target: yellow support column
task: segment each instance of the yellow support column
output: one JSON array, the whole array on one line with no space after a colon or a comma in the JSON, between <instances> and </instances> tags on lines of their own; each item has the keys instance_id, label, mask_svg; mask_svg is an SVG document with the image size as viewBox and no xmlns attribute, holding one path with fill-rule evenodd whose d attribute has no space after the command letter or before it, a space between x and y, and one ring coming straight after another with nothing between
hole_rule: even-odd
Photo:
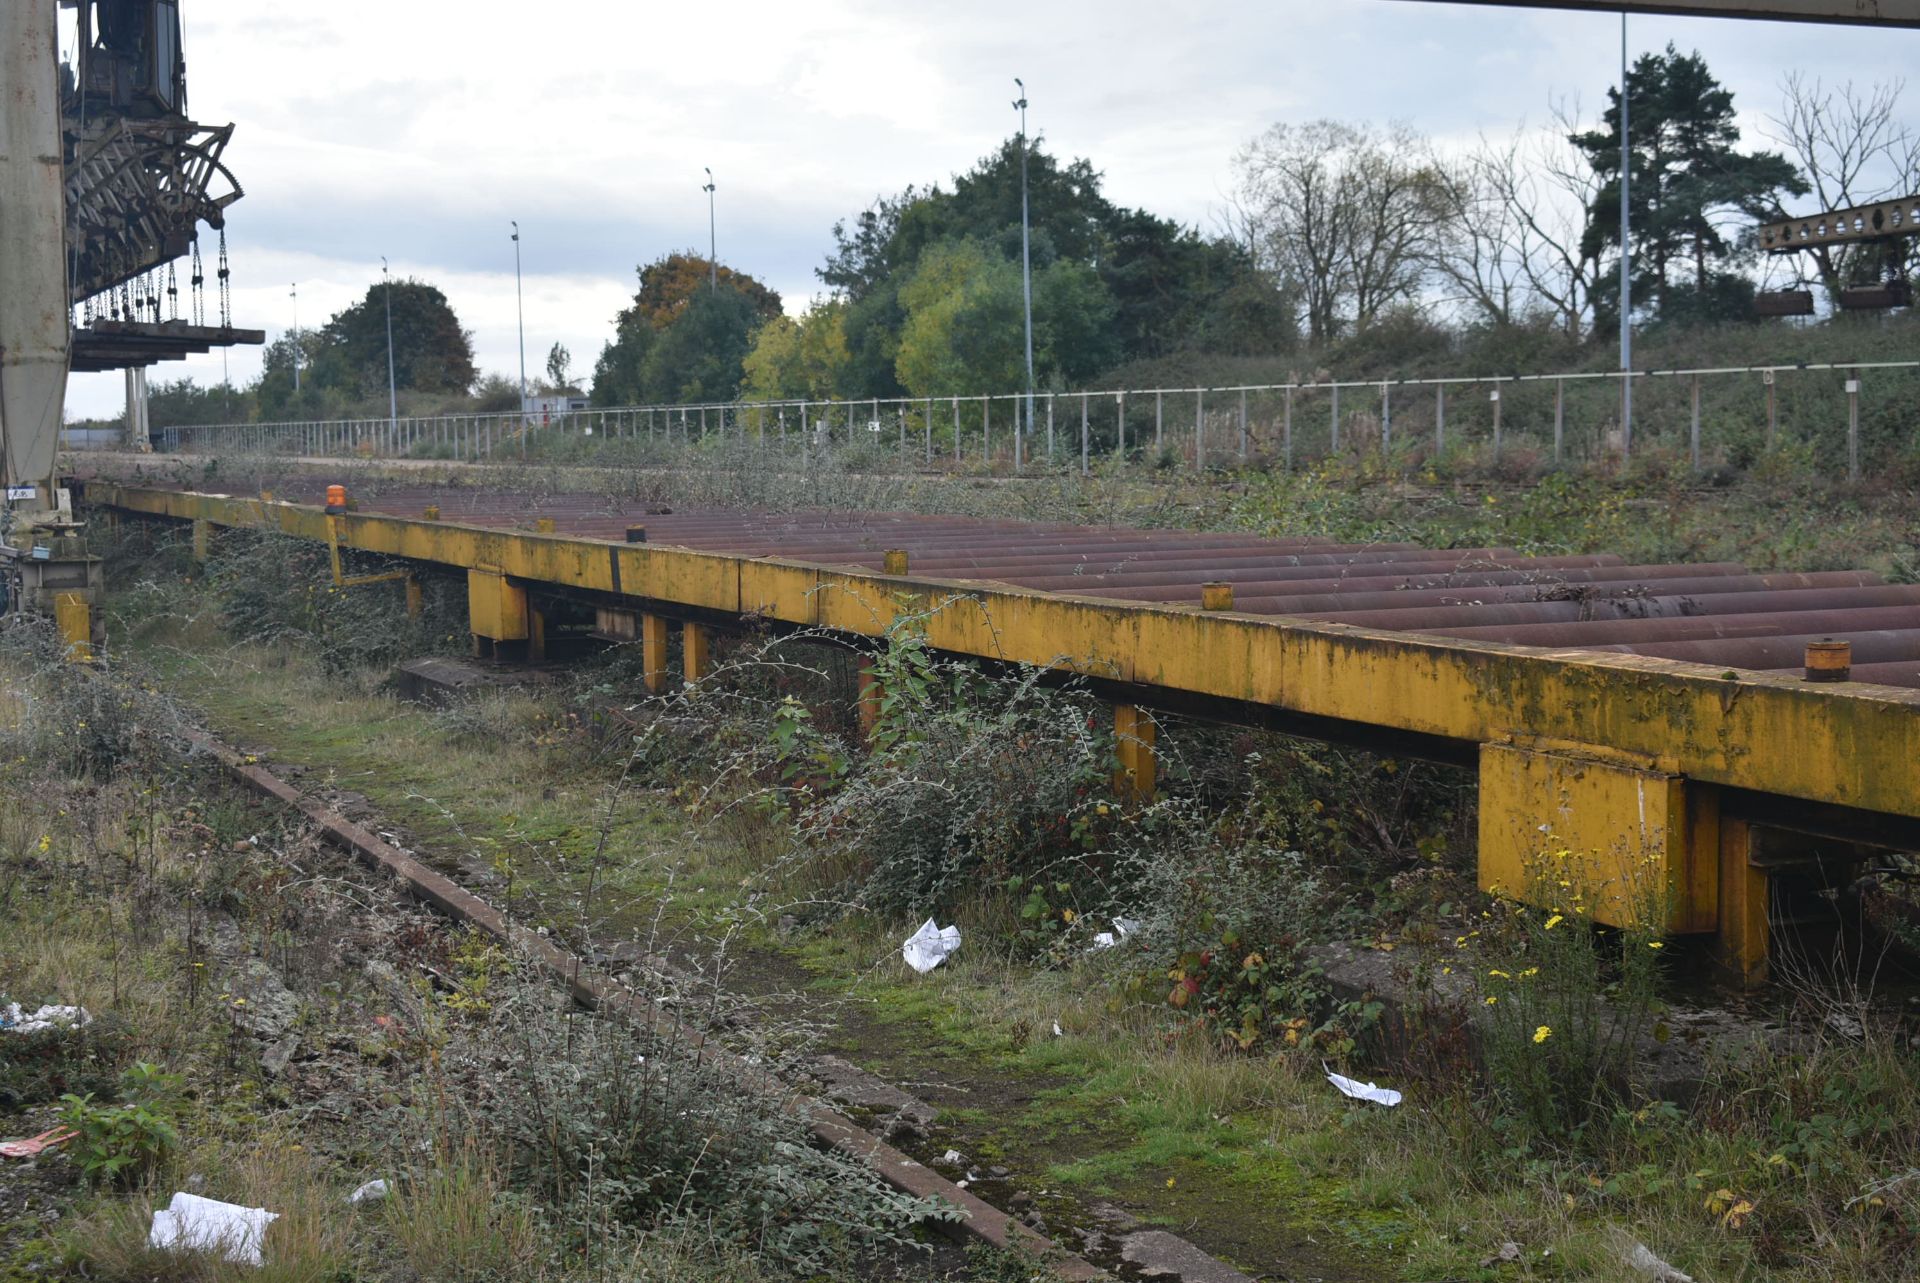
<instances>
[{"instance_id":1,"label":"yellow support column","mask_svg":"<svg viewBox=\"0 0 1920 1283\"><path fill-rule=\"evenodd\" d=\"M209 558L212 526L210 522L200 519L194 519L191 526L192 554L195 561L204 563Z\"/></svg>"},{"instance_id":2,"label":"yellow support column","mask_svg":"<svg viewBox=\"0 0 1920 1283\"><path fill-rule=\"evenodd\" d=\"M640 617L640 637L642 649L643 682L650 693L659 694L664 690L666 678L666 656L667 622L662 616L643 613Z\"/></svg>"},{"instance_id":3,"label":"yellow support column","mask_svg":"<svg viewBox=\"0 0 1920 1283\"><path fill-rule=\"evenodd\" d=\"M525 590L497 571L473 569L468 571L468 585L470 628L475 637L497 642L527 640L530 632L529 610Z\"/></svg>"},{"instance_id":4,"label":"yellow support column","mask_svg":"<svg viewBox=\"0 0 1920 1283\"><path fill-rule=\"evenodd\" d=\"M1117 793L1150 800L1156 788L1156 753L1157 727L1150 713L1132 704L1116 704L1114 708L1116 741L1119 766L1114 778L1114 786Z\"/></svg>"},{"instance_id":5,"label":"yellow support column","mask_svg":"<svg viewBox=\"0 0 1920 1283\"><path fill-rule=\"evenodd\" d=\"M423 611L423 591L420 582L416 577L410 575L405 578L406 612L409 618L418 619Z\"/></svg>"},{"instance_id":6,"label":"yellow support column","mask_svg":"<svg viewBox=\"0 0 1920 1283\"><path fill-rule=\"evenodd\" d=\"M1768 978L1770 885L1767 871L1753 864L1757 833L1747 821L1723 817L1718 827L1719 895L1716 953L1736 984L1748 989L1760 987Z\"/></svg>"},{"instance_id":7,"label":"yellow support column","mask_svg":"<svg viewBox=\"0 0 1920 1283\"><path fill-rule=\"evenodd\" d=\"M54 594L54 609L56 625L68 649L68 658L76 662L90 662L93 657L91 645L91 614L89 605L84 594L76 592L62 592Z\"/></svg>"},{"instance_id":8,"label":"yellow support column","mask_svg":"<svg viewBox=\"0 0 1920 1283\"><path fill-rule=\"evenodd\" d=\"M527 641L527 659L531 662L540 662L546 659L546 618L540 610L530 610L528 619L529 625Z\"/></svg>"},{"instance_id":9,"label":"yellow support column","mask_svg":"<svg viewBox=\"0 0 1920 1283\"><path fill-rule=\"evenodd\" d=\"M683 667L685 679L689 684L699 683L711 670L710 649L711 631L703 625L688 621L683 626Z\"/></svg>"}]
</instances>

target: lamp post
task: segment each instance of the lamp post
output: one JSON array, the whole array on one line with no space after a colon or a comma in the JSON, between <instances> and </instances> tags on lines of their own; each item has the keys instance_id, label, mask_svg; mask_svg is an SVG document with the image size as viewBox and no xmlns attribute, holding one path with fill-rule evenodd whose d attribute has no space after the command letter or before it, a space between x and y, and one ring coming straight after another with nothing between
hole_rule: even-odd
<instances>
[{"instance_id":1,"label":"lamp post","mask_svg":"<svg viewBox=\"0 0 1920 1283\"><path fill-rule=\"evenodd\" d=\"M394 358L391 319L391 301L390 276L386 257L382 255L388 365L389 369L390 418L390 440L397 442L397 398L395 389Z\"/></svg>"},{"instance_id":2,"label":"lamp post","mask_svg":"<svg viewBox=\"0 0 1920 1283\"><path fill-rule=\"evenodd\" d=\"M516 304L519 340L519 352L521 412L524 418L526 412L527 389L525 363L524 318L521 269L520 237L516 220L510 220L513 231L511 237L514 246L516 275ZM524 432L522 436L524 446Z\"/></svg>"},{"instance_id":3,"label":"lamp post","mask_svg":"<svg viewBox=\"0 0 1920 1283\"><path fill-rule=\"evenodd\" d=\"M290 297L293 301L292 353L294 389L297 396L300 392L301 380L299 337L299 329L297 321L297 282L291 284Z\"/></svg>"},{"instance_id":4,"label":"lamp post","mask_svg":"<svg viewBox=\"0 0 1920 1283\"><path fill-rule=\"evenodd\" d=\"M704 167L708 180L702 189L709 195L710 235L710 288L717 293L717 246L714 204L715 185L710 167Z\"/></svg>"},{"instance_id":5,"label":"lamp post","mask_svg":"<svg viewBox=\"0 0 1920 1283\"><path fill-rule=\"evenodd\" d=\"M1620 218L1621 255L1619 288L1620 298L1620 361L1622 372L1622 439L1623 455L1630 454L1632 436L1631 325L1630 268L1631 256L1629 204L1630 159L1627 29L1627 14L1623 8L1621 15L1621 57L1620 124L1621 139Z\"/></svg>"},{"instance_id":6,"label":"lamp post","mask_svg":"<svg viewBox=\"0 0 1920 1283\"><path fill-rule=\"evenodd\" d=\"M1016 76L1015 81L1021 96L1012 104L1020 114L1019 136L1021 157L1022 232L1023 280L1025 326L1026 407L1025 438L1031 438L1034 425L1034 380L1033 337L1028 194L1028 164L1025 114L1028 103L1023 81ZM1015 430L1015 465L1019 465L1022 445L1022 432Z\"/></svg>"}]
</instances>

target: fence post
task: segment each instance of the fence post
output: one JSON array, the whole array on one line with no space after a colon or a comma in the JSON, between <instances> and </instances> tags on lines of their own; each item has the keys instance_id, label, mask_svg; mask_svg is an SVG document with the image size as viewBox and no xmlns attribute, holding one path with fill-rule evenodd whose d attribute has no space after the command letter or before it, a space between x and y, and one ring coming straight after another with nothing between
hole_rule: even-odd
<instances>
[{"instance_id":1,"label":"fence post","mask_svg":"<svg viewBox=\"0 0 1920 1283\"><path fill-rule=\"evenodd\" d=\"M1767 415L1767 427L1766 444L1770 451L1775 447L1777 436L1777 410L1775 380L1775 370L1768 369L1763 372L1763 380L1766 391Z\"/></svg>"},{"instance_id":2,"label":"fence post","mask_svg":"<svg viewBox=\"0 0 1920 1283\"><path fill-rule=\"evenodd\" d=\"M1442 454L1444 447L1445 415L1446 403L1445 395L1446 389L1444 384L1437 384L1435 390L1435 411L1436 415L1434 447L1436 459Z\"/></svg>"},{"instance_id":3,"label":"fence post","mask_svg":"<svg viewBox=\"0 0 1920 1283\"><path fill-rule=\"evenodd\" d=\"M1155 390L1155 419L1154 446L1157 454L1163 447L1163 393L1159 390Z\"/></svg>"},{"instance_id":4,"label":"fence post","mask_svg":"<svg viewBox=\"0 0 1920 1283\"><path fill-rule=\"evenodd\" d=\"M954 460L957 465L963 461L962 452L963 448L961 433L959 403L959 398L955 396L952 403L953 413Z\"/></svg>"},{"instance_id":5,"label":"fence post","mask_svg":"<svg viewBox=\"0 0 1920 1283\"><path fill-rule=\"evenodd\" d=\"M1557 465L1562 459L1564 423L1564 399L1565 383L1564 379L1556 379L1556 390L1553 447L1553 459Z\"/></svg>"},{"instance_id":6,"label":"fence post","mask_svg":"<svg viewBox=\"0 0 1920 1283\"><path fill-rule=\"evenodd\" d=\"M1383 381L1381 385L1382 413L1382 433L1381 442L1383 460L1391 454L1391 426L1390 385Z\"/></svg>"},{"instance_id":7,"label":"fence post","mask_svg":"<svg viewBox=\"0 0 1920 1283\"><path fill-rule=\"evenodd\" d=\"M1118 457L1123 464L1126 459L1126 424L1124 402L1125 392L1117 392L1116 397L1116 416Z\"/></svg>"},{"instance_id":8,"label":"fence post","mask_svg":"<svg viewBox=\"0 0 1920 1283\"><path fill-rule=\"evenodd\" d=\"M1859 371L1854 369L1845 384L1848 401L1848 423L1847 438L1848 460L1848 480L1856 484L1860 479L1859 440L1859 402L1860 386Z\"/></svg>"},{"instance_id":9,"label":"fence post","mask_svg":"<svg viewBox=\"0 0 1920 1283\"><path fill-rule=\"evenodd\" d=\"M1289 385L1285 388L1283 412L1283 454L1285 468L1290 470L1293 463L1293 439L1292 430L1294 387Z\"/></svg>"},{"instance_id":10,"label":"fence post","mask_svg":"<svg viewBox=\"0 0 1920 1283\"><path fill-rule=\"evenodd\" d=\"M1194 464L1196 471L1204 471L1206 466L1205 449L1204 389L1196 389L1196 402L1194 444Z\"/></svg>"},{"instance_id":11,"label":"fence post","mask_svg":"<svg viewBox=\"0 0 1920 1283\"><path fill-rule=\"evenodd\" d=\"M1055 396L1050 391L1047 395L1046 433L1047 447L1047 459L1050 466L1054 462L1055 454L1054 406Z\"/></svg>"},{"instance_id":12,"label":"fence post","mask_svg":"<svg viewBox=\"0 0 1920 1283\"><path fill-rule=\"evenodd\" d=\"M923 428L925 464L931 466L933 459L933 451L931 431L931 419L933 407L932 398L928 397L925 402L923 422Z\"/></svg>"},{"instance_id":13,"label":"fence post","mask_svg":"<svg viewBox=\"0 0 1920 1283\"><path fill-rule=\"evenodd\" d=\"M1330 454L1338 454L1340 446L1339 401L1339 386L1336 382L1331 385L1330 438Z\"/></svg>"},{"instance_id":14,"label":"fence post","mask_svg":"<svg viewBox=\"0 0 1920 1283\"><path fill-rule=\"evenodd\" d=\"M1692 468L1697 471L1701 465L1701 377L1697 374L1692 377L1690 404L1690 426L1689 430L1690 458Z\"/></svg>"},{"instance_id":15,"label":"fence post","mask_svg":"<svg viewBox=\"0 0 1920 1283\"><path fill-rule=\"evenodd\" d=\"M1247 406L1247 391L1243 388L1239 392L1238 423L1238 456L1243 466L1249 458L1249 444Z\"/></svg>"},{"instance_id":16,"label":"fence post","mask_svg":"<svg viewBox=\"0 0 1920 1283\"><path fill-rule=\"evenodd\" d=\"M1082 408L1080 432L1081 474L1084 478L1090 474L1088 411L1088 394L1081 393Z\"/></svg>"},{"instance_id":17,"label":"fence post","mask_svg":"<svg viewBox=\"0 0 1920 1283\"><path fill-rule=\"evenodd\" d=\"M990 428L990 396L983 395L981 399L983 410L983 463L989 470L991 467Z\"/></svg>"},{"instance_id":18,"label":"fence post","mask_svg":"<svg viewBox=\"0 0 1920 1283\"><path fill-rule=\"evenodd\" d=\"M1501 392L1497 378L1490 395L1492 406L1492 449L1494 458L1499 459L1502 447L1502 419Z\"/></svg>"}]
</instances>

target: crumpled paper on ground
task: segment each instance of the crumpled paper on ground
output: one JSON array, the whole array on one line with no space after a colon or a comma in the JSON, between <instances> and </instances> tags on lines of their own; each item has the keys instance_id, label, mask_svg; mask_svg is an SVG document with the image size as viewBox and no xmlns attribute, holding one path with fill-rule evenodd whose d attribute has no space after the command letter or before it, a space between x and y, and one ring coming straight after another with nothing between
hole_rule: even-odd
<instances>
[{"instance_id":1,"label":"crumpled paper on ground","mask_svg":"<svg viewBox=\"0 0 1920 1283\"><path fill-rule=\"evenodd\" d=\"M1403 1099L1402 1093L1397 1090L1379 1087L1370 1082L1363 1083L1326 1069L1327 1079L1342 1093L1350 1098L1361 1099L1389 1107L1397 1106Z\"/></svg>"},{"instance_id":2,"label":"crumpled paper on ground","mask_svg":"<svg viewBox=\"0 0 1920 1283\"><path fill-rule=\"evenodd\" d=\"M1111 948L1138 929L1141 924L1136 920L1118 916L1113 921L1114 930L1110 932L1100 932L1093 937L1092 947L1096 949Z\"/></svg>"},{"instance_id":3,"label":"crumpled paper on ground","mask_svg":"<svg viewBox=\"0 0 1920 1283\"><path fill-rule=\"evenodd\" d=\"M907 964L917 972L924 974L938 966L960 948L961 934L957 925L941 928L930 918L903 943L902 955Z\"/></svg>"},{"instance_id":4,"label":"crumpled paper on ground","mask_svg":"<svg viewBox=\"0 0 1920 1283\"><path fill-rule=\"evenodd\" d=\"M29 1015L18 1002L0 1006L0 1029L8 1032L23 1033L59 1026L82 1027L91 1022L91 1016L83 1007L64 1005L44 1005Z\"/></svg>"},{"instance_id":5,"label":"crumpled paper on ground","mask_svg":"<svg viewBox=\"0 0 1920 1283\"><path fill-rule=\"evenodd\" d=\"M362 1184L349 1194L346 1202L353 1204L376 1202L387 1197L390 1192L389 1182L384 1179L375 1179Z\"/></svg>"},{"instance_id":6,"label":"crumpled paper on ground","mask_svg":"<svg viewBox=\"0 0 1920 1283\"><path fill-rule=\"evenodd\" d=\"M262 1208L250 1208L176 1191L168 1208L154 1210L149 1242L154 1248L181 1251L220 1251L228 1262L262 1266L265 1229L279 1216Z\"/></svg>"}]
</instances>

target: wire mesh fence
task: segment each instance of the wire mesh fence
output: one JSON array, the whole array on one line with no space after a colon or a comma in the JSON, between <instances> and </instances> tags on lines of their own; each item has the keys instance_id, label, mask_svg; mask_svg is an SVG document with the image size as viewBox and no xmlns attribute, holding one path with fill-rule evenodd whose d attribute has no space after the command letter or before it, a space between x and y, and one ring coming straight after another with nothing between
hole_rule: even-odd
<instances>
[{"instance_id":1,"label":"wire mesh fence","mask_svg":"<svg viewBox=\"0 0 1920 1283\"><path fill-rule=\"evenodd\" d=\"M1339 380L1238 386L1091 390L931 397L767 401L591 408L556 414L498 413L166 427L158 444L166 451L482 461L566 454L570 459L719 440L748 440L795 459L852 452L865 467L1089 471L1100 461L1120 458L1163 468L1294 468L1336 456L1373 454L1405 467L1453 459L1578 464L1656 450L1700 468L1749 465L1770 452L1793 450L1816 472L1858 480L1864 471L1920 453L1912 424L1920 403L1920 360L1717 368L1376 380Z\"/></svg>"}]
</instances>

